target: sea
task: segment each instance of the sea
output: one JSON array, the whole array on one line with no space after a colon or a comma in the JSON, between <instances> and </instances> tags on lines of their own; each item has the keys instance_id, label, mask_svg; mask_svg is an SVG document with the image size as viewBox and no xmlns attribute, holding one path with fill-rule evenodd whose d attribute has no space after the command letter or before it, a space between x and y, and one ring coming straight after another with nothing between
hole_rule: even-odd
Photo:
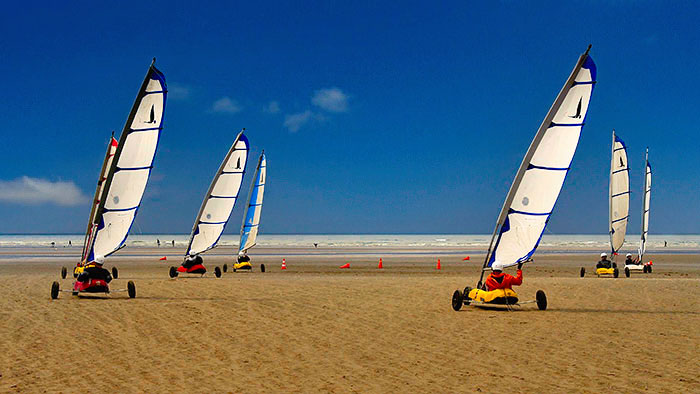
<instances>
[{"instance_id":1,"label":"sea","mask_svg":"<svg viewBox=\"0 0 700 394\"><path fill-rule=\"evenodd\" d=\"M461 234L260 234L257 239L257 247L272 248L308 248L316 246L320 248L406 248L410 249L431 248L478 251L487 251L492 234L469 235ZM552 234L544 234L537 251L573 252L574 253L594 250L609 251L609 235L589 234L570 235ZM83 234L0 234L0 250L8 248L51 248L82 247ZM647 244L647 253L700 253L700 235L650 235ZM127 248L158 247L185 248L189 240L189 234L131 234L127 241ZM640 235L628 234L622 251L629 252L636 252L640 239ZM218 246L238 247L239 235L222 235Z\"/></svg>"}]
</instances>

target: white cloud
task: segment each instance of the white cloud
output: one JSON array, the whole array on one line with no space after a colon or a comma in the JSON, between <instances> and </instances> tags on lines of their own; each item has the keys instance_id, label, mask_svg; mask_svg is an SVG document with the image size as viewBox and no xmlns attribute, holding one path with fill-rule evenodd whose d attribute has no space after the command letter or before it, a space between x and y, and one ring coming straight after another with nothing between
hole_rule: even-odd
<instances>
[{"instance_id":1,"label":"white cloud","mask_svg":"<svg viewBox=\"0 0 700 394\"><path fill-rule=\"evenodd\" d=\"M278 102L276 101L270 101L265 107L264 105L263 111L267 113L274 114L278 113L280 111L280 107Z\"/></svg>"},{"instance_id":2,"label":"white cloud","mask_svg":"<svg viewBox=\"0 0 700 394\"><path fill-rule=\"evenodd\" d=\"M88 201L88 197L72 182L60 181L52 182L48 180L24 176L17 179L8 181L0 180L0 202L16 203L33 205L46 204L53 204L63 206L74 206L82 204Z\"/></svg>"},{"instance_id":3,"label":"white cloud","mask_svg":"<svg viewBox=\"0 0 700 394\"><path fill-rule=\"evenodd\" d=\"M189 98L190 94L190 88L184 85L176 83L169 83L168 86L168 99L179 100L185 100Z\"/></svg>"},{"instance_id":4,"label":"white cloud","mask_svg":"<svg viewBox=\"0 0 700 394\"><path fill-rule=\"evenodd\" d=\"M313 104L329 112L346 112L348 108L348 96L338 88L334 87L332 88L322 89L315 91L311 100Z\"/></svg>"},{"instance_id":5,"label":"white cloud","mask_svg":"<svg viewBox=\"0 0 700 394\"><path fill-rule=\"evenodd\" d=\"M240 106L236 101L228 97L222 97L214 102L211 110L214 112L231 113L235 113L240 112L242 108Z\"/></svg>"},{"instance_id":6,"label":"white cloud","mask_svg":"<svg viewBox=\"0 0 700 394\"><path fill-rule=\"evenodd\" d=\"M303 126L309 122L312 118L313 114L310 110L306 110L306 111L299 113L288 115L285 116L284 125L286 127L292 132L296 132Z\"/></svg>"}]
</instances>

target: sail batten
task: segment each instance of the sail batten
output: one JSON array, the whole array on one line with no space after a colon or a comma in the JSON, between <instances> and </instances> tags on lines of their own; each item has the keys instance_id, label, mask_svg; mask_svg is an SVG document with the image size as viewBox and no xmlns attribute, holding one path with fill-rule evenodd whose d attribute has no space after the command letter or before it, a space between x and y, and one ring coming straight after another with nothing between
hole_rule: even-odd
<instances>
[{"instance_id":1,"label":"sail batten","mask_svg":"<svg viewBox=\"0 0 700 394\"><path fill-rule=\"evenodd\" d=\"M256 240L259 228L265 185L267 179L266 174L266 158L263 150L259 159L248 196L246 213L241 227L241 235L239 245L239 253L246 253L248 250L256 245Z\"/></svg>"},{"instance_id":2,"label":"sail batten","mask_svg":"<svg viewBox=\"0 0 700 394\"><path fill-rule=\"evenodd\" d=\"M552 212L565 178L569 170L586 117L592 91L596 81L596 67L587 50L579 59L543 121L525 155L504 202L495 227L484 264L485 269L497 259L507 267L528 260L536 249Z\"/></svg>"},{"instance_id":3,"label":"sail batten","mask_svg":"<svg viewBox=\"0 0 700 394\"><path fill-rule=\"evenodd\" d=\"M96 228L95 234L87 248L89 252L87 259L91 260L98 256L106 257L123 247L141 203L154 161L162 126L167 93L167 88L164 76L152 63L142 84L123 129L108 170L93 223Z\"/></svg>"},{"instance_id":4,"label":"sail batten","mask_svg":"<svg viewBox=\"0 0 700 394\"><path fill-rule=\"evenodd\" d=\"M192 253L197 254L206 252L216 246L225 228L239 195L240 189L245 172L249 150L249 142L242 130L236 137L215 175L203 200L193 226L187 249L186 254Z\"/></svg>"},{"instance_id":5,"label":"sail batten","mask_svg":"<svg viewBox=\"0 0 700 394\"><path fill-rule=\"evenodd\" d=\"M613 130L612 137L612 148L609 190L609 218L610 224L609 228L611 247L613 256L619 251L624 243L629 215L629 199L630 195L629 178L629 169L627 153L627 148L623 140Z\"/></svg>"}]
</instances>

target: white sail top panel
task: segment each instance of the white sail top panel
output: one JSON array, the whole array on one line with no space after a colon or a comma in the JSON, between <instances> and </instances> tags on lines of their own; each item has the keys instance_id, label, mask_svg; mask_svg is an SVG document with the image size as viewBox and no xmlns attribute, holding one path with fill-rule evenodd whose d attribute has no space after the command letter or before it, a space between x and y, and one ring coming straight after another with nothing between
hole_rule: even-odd
<instances>
[{"instance_id":1,"label":"white sail top panel","mask_svg":"<svg viewBox=\"0 0 700 394\"><path fill-rule=\"evenodd\" d=\"M497 224L498 237L492 252L487 259L485 266L489 266L497 259L507 267L525 261L531 257L538 245L548 220L552 212L573 158L586 117L596 77L596 66L586 51L579 60L539 129L522 163L507 197Z\"/></svg>"},{"instance_id":2,"label":"white sail top panel","mask_svg":"<svg viewBox=\"0 0 700 394\"><path fill-rule=\"evenodd\" d=\"M214 177L206 195L194 224L186 254L194 253L199 254L215 247L223 232L238 198L245 170L249 148L249 142L246 136L241 132L237 136Z\"/></svg>"},{"instance_id":3,"label":"white sail top panel","mask_svg":"<svg viewBox=\"0 0 700 394\"><path fill-rule=\"evenodd\" d=\"M259 229L265 185L266 181L266 161L264 151L260 157L248 199L248 207L243 222L241 230L241 236L239 246L239 253L244 252L256 245L256 240Z\"/></svg>"},{"instance_id":4,"label":"white sail top panel","mask_svg":"<svg viewBox=\"0 0 700 394\"><path fill-rule=\"evenodd\" d=\"M629 199L630 195L629 174L626 146L622 140L613 132L613 142L609 190L610 196L609 200L610 216L610 235L612 252L617 253L624 243L629 214Z\"/></svg>"},{"instance_id":5,"label":"white sail top panel","mask_svg":"<svg viewBox=\"0 0 700 394\"><path fill-rule=\"evenodd\" d=\"M108 256L121 248L124 244L141 202L152 167L161 131L167 91L164 75L152 65L151 65L138 94L121 135L113 161L107 174L107 178L96 220L97 229L89 256L90 261L97 256Z\"/></svg>"},{"instance_id":6,"label":"white sail top panel","mask_svg":"<svg viewBox=\"0 0 700 394\"><path fill-rule=\"evenodd\" d=\"M642 220L642 224L641 237L639 251L639 260L641 263L643 257L645 253L645 248L649 229L650 207L651 185L652 172L651 167L647 158L646 162L646 166L645 183L643 201Z\"/></svg>"}]
</instances>

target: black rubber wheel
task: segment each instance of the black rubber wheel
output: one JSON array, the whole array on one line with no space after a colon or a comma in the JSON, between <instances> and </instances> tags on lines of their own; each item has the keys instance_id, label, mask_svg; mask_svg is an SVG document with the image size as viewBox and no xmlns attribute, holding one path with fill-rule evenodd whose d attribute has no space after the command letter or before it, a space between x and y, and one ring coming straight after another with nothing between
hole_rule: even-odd
<instances>
[{"instance_id":1,"label":"black rubber wheel","mask_svg":"<svg viewBox=\"0 0 700 394\"><path fill-rule=\"evenodd\" d=\"M127 285L127 287L129 298L135 298L136 296L136 290L135 285L133 281L129 281Z\"/></svg>"},{"instance_id":2,"label":"black rubber wheel","mask_svg":"<svg viewBox=\"0 0 700 394\"><path fill-rule=\"evenodd\" d=\"M539 310L546 310L547 306L547 298L545 292L539 289L536 293L536 302Z\"/></svg>"},{"instance_id":3,"label":"black rubber wheel","mask_svg":"<svg viewBox=\"0 0 700 394\"><path fill-rule=\"evenodd\" d=\"M51 299L56 299L58 298L59 290L60 290L59 283L56 281L55 280L52 284L51 289Z\"/></svg>"},{"instance_id":4,"label":"black rubber wheel","mask_svg":"<svg viewBox=\"0 0 700 394\"><path fill-rule=\"evenodd\" d=\"M616 268L614 268L613 275L614 278L618 278L619 276L619 270Z\"/></svg>"},{"instance_id":5,"label":"black rubber wheel","mask_svg":"<svg viewBox=\"0 0 700 394\"><path fill-rule=\"evenodd\" d=\"M214 271L215 271L215 276L218 278L220 278L222 274L221 268L217 266Z\"/></svg>"},{"instance_id":6,"label":"black rubber wheel","mask_svg":"<svg viewBox=\"0 0 700 394\"><path fill-rule=\"evenodd\" d=\"M458 311L461 309L464 303L463 296L462 292L459 290L455 290L452 297L452 306L453 310Z\"/></svg>"},{"instance_id":7,"label":"black rubber wheel","mask_svg":"<svg viewBox=\"0 0 700 394\"><path fill-rule=\"evenodd\" d=\"M644 266L643 267L643 273L647 273L648 271L648 269L646 265Z\"/></svg>"},{"instance_id":8,"label":"black rubber wheel","mask_svg":"<svg viewBox=\"0 0 700 394\"><path fill-rule=\"evenodd\" d=\"M119 273L118 274L118 269L115 267L113 267L112 270L112 276L114 279L118 279Z\"/></svg>"},{"instance_id":9,"label":"black rubber wheel","mask_svg":"<svg viewBox=\"0 0 700 394\"><path fill-rule=\"evenodd\" d=\"M260 264L260 268L261 272L263 272L264 274L265 270L265 266L264 264Z\"/></svg>"},{"instance_id":10,"label":"black rubber wheel","mask_svg":"<svg viewBox=\"0 0 700 394\"><path fill-rule=\"evenodd\" d=\"M580 276L582 279L585 275L586 270L585 267L581 267L580 272Z\"/></svg>"},{"instance_id":11,"label":"black rubber wheel","mask_svg":"<svg viewBox=\"0 0 700 394\"><path fill-rule=\"evenodd\" d=\"M613 262L612 265L613 268L617 268L617 263Z\"/></svg>"},{"instance_id":12,"label":"black rubber wheel","mask_svg":"<svg viewBox=\"0 0 700 394\"><path fill-rule=\"evenodd\" d=\"M463 295L463 301L464 305L469 305L471 301L471 300L469 297L469 295L472 289L472 288L468 286L464 288Z\"/></svg>"},{"instance_id":13,"label":"black rubber wheel","mask_svg":"<svg viewBox=\"0 0 700 394\"><path fill-rule=\"evenodd\" d=\"M647 273L652 273L652 266L648 266L647 269Z\"/></svg>"},{"instance_id":14,"label":"black rubber wheel","mask_svg":"<svg viewBox=\"0 0 700 394\"><path fill-rule=\"evenodd\" d=\"M226 273L228 270L228 265L226 264L224 264L222 268L223 268L223 272Z\"/></svg>"},{"instance_id":15,"label":"black rubber wheel","mask_svg":"<svg viewBox=\"0 0 700 394\"><path fill-rule=\"evenodd\" d=\"M627 267L625 267L624 273L625 271L625 276L629 278L630 276L630 269ZM646 272L646 269L645 270Z\"/></svg>"},{"instance_id":16,"label":"black rubber wheel","mask_svg":"<svg viewBox=\"0 0 700 394\"><path fill-rule=\"evenodd\" d=\"M172 266L171 266L169 270L169 276L170 278L174 278L178 276L178 272L176 268Z\"/></svg>"},{"instance_id":17,"label":"black rubber wheel","mask_svg":"<svg viewBox=\"0 0 700 394\"><path fill-rule=\"evenodd\" d=\"M66 278L67 274L67 269L66 267L62 267L61 270L61 278L64 279Z\"/></svg>"},{"instance_id":18,"label":"black rubber wheel","mask_svg":"<svg viewBox=\"0 0 700 394\"><path fill-rule=\"evenodd\" d=\"M232 267L232 271L235 272L237 272L237 269L234 267L236 266Z\"/></svg>"}]
</instances>

